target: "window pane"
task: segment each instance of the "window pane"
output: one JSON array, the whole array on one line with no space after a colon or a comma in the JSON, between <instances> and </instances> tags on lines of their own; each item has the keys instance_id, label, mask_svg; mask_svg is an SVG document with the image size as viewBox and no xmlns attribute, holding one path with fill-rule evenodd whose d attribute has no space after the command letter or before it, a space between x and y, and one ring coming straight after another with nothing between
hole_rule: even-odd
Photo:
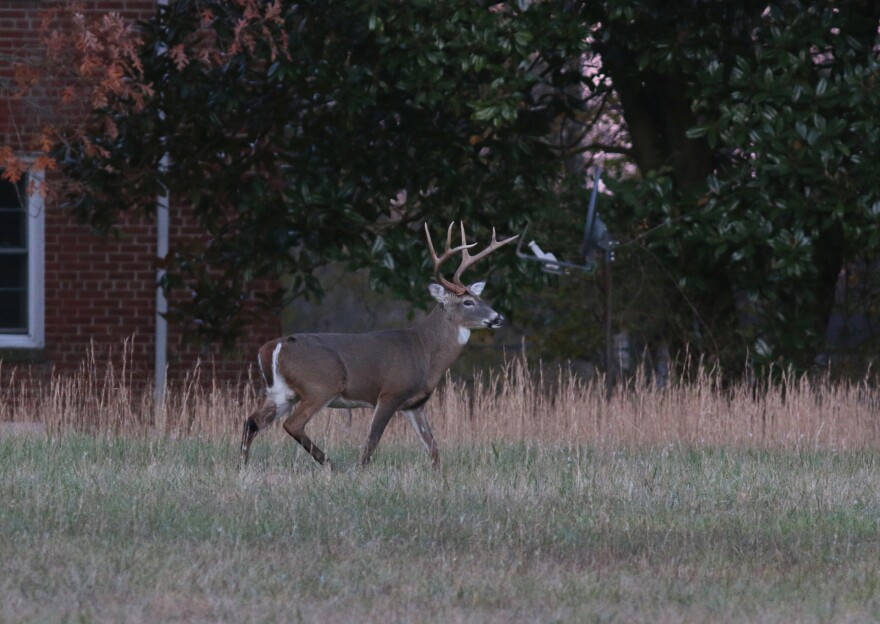
<instances>
[{"instance_id":1,"label":"window pane","mask_svg":"<svg viewBox=\"0 0 880 624\"><path fill-rule=\"evenodd\" d=\"M25 197L26 189L25 177L16 185L4 180L0 179L0 208L22 208L23 201Z\"/></svg>"},{"instance_id":2,"label":"window pane","mask_svg":"<svg viewBox=\"0 0 880 624\"><path fill-rule=\"evenodd\" d=\"M0 292L10 289L21 290L25 290L27 283L27 258L26 254L0 254Z\"/></svg>"},{"instance_id":3,"label":"window pane","mask_svg":"<svg viewBox=\"0 0 880 624\"><path fill-rule=\"evenodd\" d=\"M23 333L27 332L27 298L25 290L13 291L8 291L0 290L0 332L5 333Z\"/></svg>"},{"instance_id":4,"label":"window pane","mask_svg":"<svg viewBox=\"0 0 880 624\"><path fill-rule=\"evenodd\" d=\"M5 180L0 180L0 333L26 333L28 329L28 265L27 238L28 216L23 206L26 195L26 181L24 177L17 186Z\"/></svg>"},{"instance_id":5,"label":"window pane","mask_svg":"<svg viewBox=\"0 0 880 624\"><path fill-rule=\"evenodd\" d=\"M25 211L21 209L5 209L0 206L0 248L14 248L23 249L26 245L26 218Z\"/></svg>"}]
</instances>

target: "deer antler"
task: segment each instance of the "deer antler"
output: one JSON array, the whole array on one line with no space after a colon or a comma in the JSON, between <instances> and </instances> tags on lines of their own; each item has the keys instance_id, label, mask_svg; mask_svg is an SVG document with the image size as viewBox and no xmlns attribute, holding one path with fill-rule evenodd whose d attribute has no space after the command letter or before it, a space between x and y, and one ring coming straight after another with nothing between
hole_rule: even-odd
<instances>
[{"instance_id":1,"label":"deer antler","mask_svg":"<svg viewBox=\"0 0 880 624\"><path fill-rule=\"evenodd\" d=\"M435 250L429 230L427 221L425 227L426 236L429 249L434 265L434 274L437 281L450 291L460 295L466 294L466 287L447 281L440 273L440 265L455 254L460 251L466 252L467 245L463 242L462 246L452 248L452 231L454 226L454 222L449 225L445 249L442 255L438 257ZM474 242L471 246L477 245Z\"/></svg>"},{"instance_id":2,"label":"deer antler","mask_svg":"<svg viewBox=\"0 0 880 624\"><path fill-rule=\"evenodd\" d=\"M464 226L462 221L461 225L462 251L462 260L460 265L453 277L453 283L463 286L461 280L461 276L464 271L478 261L504 245L513 241L519 236L515 235L502 241L497 241L495 229L493 227L492 236L492 240L489 246L484 250L474 256L470 255L466 249L474 245L466 245L466 239Z\"/></svg>"},{"instance_id":3,"label":"deer antler","mask_svg":"<svg viewBox=\"0 0 880 624\"><path fill-rule=\"evenodd\" d=\"M487 248L472 257L467 249L474 247L477 243L467 244L465 230L463 222L460 223L462 245L452 248L452 230L454 226L454 222L448 227L446 245L443 255L438 258L433 245L427 223L425 223L425 228L428 245L435 268L434 273L439 283L459 296L468 293L468 288L461 282L461 276L464 271L481 259L502 246L515 240L520 235L516 235L501 241L497 241L495 229L493 228L491 243ZM461 264L454 274L452 283L445 279L439 272L440 264L457 252L461 252L462 256Z\"/></svg>"}]
</instances>

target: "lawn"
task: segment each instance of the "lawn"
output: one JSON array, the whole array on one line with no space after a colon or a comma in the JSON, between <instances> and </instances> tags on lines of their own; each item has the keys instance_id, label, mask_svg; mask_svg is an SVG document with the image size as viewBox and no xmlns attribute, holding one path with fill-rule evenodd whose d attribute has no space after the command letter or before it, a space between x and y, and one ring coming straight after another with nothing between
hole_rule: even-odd
<instances>
[{"instance_id":1,"label":"lawn","mask_svg":"<svg viewBox=\"0 0 880 624\"><path fill-rule=\"evenodd\" d=\"M725 386L719 378L702 372L662 390L639 378L606 403L601 383L587 384L566 373L541 373L515 363L467 386L447 380L427 407L441 450L442 468L435 471L402 417L392 421L370 467L361 471L356 460L370 420L365 410L322 412L309 425L310 436L334 459L335 473L320 468L277 426L256 438L247 469L239 471L237 446L243 419L256 404L255 384L223 389L190 380L157 404L122 374L87 366L78 376L57 376L36 391L0 389L0 429L0 622L635 622L880 622L880 420L874 386L789 379L778 385Z\"/></svg>"},{"instance_id":2,"label":"lawn","mask_svg":"<svg viewBox=\"0 0 880 624\"><path fill-rule=\"evenodd\" d=\"M73 433L59 436L30 435L0 438L0 621L60 621L585 622L729 622L859 622L880 620L880 464L874 451L691 447L677 444L631 447L512 442L459 444L445 448L443 469L435 472L415 442L402 435L381 446L371 467L358 470L356 439L331 450L340 467L334 474L319 468L293 443L272 435L254 447L251 466L240 472L233 440L105 437Z\"/></svg>"}]
</instances>

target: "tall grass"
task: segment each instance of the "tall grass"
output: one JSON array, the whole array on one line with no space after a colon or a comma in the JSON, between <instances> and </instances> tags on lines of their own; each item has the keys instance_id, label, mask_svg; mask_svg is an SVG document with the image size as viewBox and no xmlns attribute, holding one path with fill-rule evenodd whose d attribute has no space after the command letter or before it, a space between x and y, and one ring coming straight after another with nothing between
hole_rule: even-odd
<instances>
[{"instance_id":1,"label":"tall grass","mask_svg":"<svg viewBox=\"0 0 880 624\"><path fill-rule=\"evenodd\" d=\"M534 373L517 360L501 371L475 383L471 391L448 380L438 401L431 405L432 417L444 437L459 437L484 442L498 439L531 441L554 444L627 445L659 445L675 443L697 446L727 445L765 447L843 449L877 447L880 442L880 426L871 397L873 391L864 383L810 381L807 377L784 379L757 390L753 384L740 383L726 388L719 373L702 370L691 380L681 380L662 390L640 377L617 389L606 403L603 379L585 383L564 369L553 370L550 380L540 369Z\"/></svg>"},{"instance_id":2,"label":"tall grass","mask_svg":"<svg viewBox=\"0 0 880 624\"><path fill-rule=\"evenodd\" d=\"M739 447L834 450L880 448L880 420L877 416L878 395L867 379L857 382L788 377L773 383L723 385L719 372L701 369L690 379L681 378L662 390L639 376L616 390L607 402L602 378L585 381L563 368L531 368L521 359L513 359L500 369L466 383L448 377L426 407L440 445L483 444L501 441L546 445L587 445L600 446L681 444L698 447L735 446ZM170 385L162 401L155 400L149 385L136 378L125 357L99 366L92 352L75 375L55 374L43 385L20 379L0 391L0 420L41 421L51 435L74 431L106 435L182 437L193 436L208 439L238 438L243 420L261 401L261 390L253 378L235 385L220 385L198 366L183 382ZM364 438L369 425L370 411L354 409L319 412L308 427L317 444L329 448ZM415 441L402 418L392 422L385 439ZM280 426L271 435L283 437Z\"/></svg>"},{"instance_id":3,"label":"tall grass","mask_svg":"<svg viewBox=\"0 0 880 624\"><path fill-rule=\"evenodd\" d=\"M256 404L259 389L250 377L240 384L219 384L207 369L199 364L181 381L169 385L163 397L158 400L153 391L154 382L132 366L128 342L118 352L113 350L99 357L94 347L89 350L77 370L73 373L53 371L48 379L42 380L12 371L4 388L0 388L0 421L43 423L49 435L80 432L109 436L143 437L156 435L171 438L192 436L218 438L229 434L231 424L242 419L241 415Z\"/></svg>"}]
</instances>

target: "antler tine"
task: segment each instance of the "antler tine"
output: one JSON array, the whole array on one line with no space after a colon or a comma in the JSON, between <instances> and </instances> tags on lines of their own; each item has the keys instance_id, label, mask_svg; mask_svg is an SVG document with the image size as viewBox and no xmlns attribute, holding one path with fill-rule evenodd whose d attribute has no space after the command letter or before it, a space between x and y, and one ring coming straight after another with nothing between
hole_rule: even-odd
<instances>
[{"instance_id":1,"label":"antler tine","mask_svg":"<svg viewBox=\"0 0 880 624\"><path fill-rule=\"evenodd\" d=\"M435 251L430 233L427 221L424 224L425 233L430 255L435 266L435 273L439 268L439 261Z\"/></svg>"},{"instance_id":2,"label":"antler tine","mask_svg":"<svg viewBox=\"0 0 880 624\"><path fill-rule=\"evenodd\" d=\"M463 244L452 249L452 232L454 225L454 221L448 226L446 245L442 255L438 257L434 248L427 222L423 226L425 227L426 237L430 253L435 266L435 271L439 269L439 265L451 257L456 253L460 251L467 253L467 249L476 245L478 243L473 243L469 245L463 240Z\"/></svg>"},{"instance_id":3,"label":"antler tine","mask_svg":"<svg viewBox=\"0 0 880 624\"><path fill-rule=\"evenodd\" d=\"M473 256L466 250L474 245L465 245L466 240L464 226L462 221L461 226L462 248L462 260L460 265L453 277L453 282L457 285L466 288L461 281L461 276L465 270L483 258L504 245L516 240L519 236L518 234L498 242L496 235L496 231L494 226L492 232L492 240L490 244L487 248Z\"/></svg>"},{"instance_id":4,"label":"antler tine","mask_svg":"<svg viewBox=\"0 0 880 624\"><path fill-rule=\"evenodd\" d=\"M454 248L452 246L452 234L454 222L450 223L447 232L447 236L446 245L442 255L438 257L434 248L427 222L425 222L425 229L427 242L434 266L434 273L437 281L449 290L455 292L460 295L466 291L466 287L460 284L450 282L443 277L440 273L440 265L456 253L460 252L467 253L467 249L476 245L476 242L468 246L463 239L463 244Z\"/></svg>"}]
</instances>

